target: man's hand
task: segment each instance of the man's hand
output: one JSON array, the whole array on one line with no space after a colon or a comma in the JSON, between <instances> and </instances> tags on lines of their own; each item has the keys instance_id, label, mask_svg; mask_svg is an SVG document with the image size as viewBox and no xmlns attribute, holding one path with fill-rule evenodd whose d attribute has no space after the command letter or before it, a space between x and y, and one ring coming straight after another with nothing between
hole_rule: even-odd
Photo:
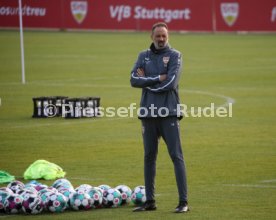
<instances>
[{"instance_id":1,"label":"man's hand","mask_svg":"<svg viewBox=\"0 0 276 220\"><path fill-rule=\"evenodd\" d=\"M143 69L142 68L138 68L137 71L137 75L140 77L144 77L145 75L145 73Z\"/></svg>"},{"instance_id":2,"label":"man's hand","mask_svg":"<svg viewBox=\"0 0 276 220\"><path fill-rule=\"evenodd\" d=\"M167 74L161 74L163 75L159 75L159 79L161 83L163 81L166 80L167 76Z\"/></svg>"}]
</instances>

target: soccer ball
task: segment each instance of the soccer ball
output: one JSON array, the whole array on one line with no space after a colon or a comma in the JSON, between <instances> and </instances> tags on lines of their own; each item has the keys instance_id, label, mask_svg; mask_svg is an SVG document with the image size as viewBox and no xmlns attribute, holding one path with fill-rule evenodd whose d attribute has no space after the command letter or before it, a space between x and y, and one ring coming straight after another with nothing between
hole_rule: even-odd
<instances>
[{"instance_id":1,"label":"soccer ball","mask_svg":"<svg viewBox=\"0 0 276 220\"><path fill-rule=\"evenodd\" d=\"M92 204L92 200L88 194L82 191L78 191L80 192L75 192L70 199L70 205L73 210L86 210L90 209Z\"/></svg>"},{"instance_id":2,"label":"soccer ball","mask_svg":"<svg viewBox=\"0 0 276 220\"><path fill-rule=\"evenodd\" d=\"M146 198L145 187L143 186L139 186L135 187L132 193L131 198L132 202L136 205L141 205L145 203L146 202Z\"/></svg>"},{"instance_id":3,"label":"soccer ball","mask_svg":"<svg viewBox=\"0 0 276 220\"><path fill-rule=\"evenodd\" d=\"M9 195L8 193L1 191L0 192L0 213L3 213L4 211L4 203L6 199Z\"/></svg>"},{"instance_id":4,"label":"soccer ball","mask_svg":"<svg viewBox=\"0 0 276 220\"><path fill-rule=\"evenodd\" d=\"M60 193L64 195L67 201L67 208L71 207L70 206L70 199L72 196L76 191L72 190L74 189L63 188L59 188L58 192L59 190L59 194Z\"/></svg>"},{"instance_id":5,"label":"soccer ball","mask_svg":"<svg viewBox=\"0 0 276 220\"><path fill-rule=\"evenodd\" d=\"M25 185L21 182L17 180L15 180L11 182L6 186L9 188L15 193L19 190L25 188Z\"/></svg>"},{"instance_id":6,"label":"soccer ball","mask_svg":"<svg viewBox=\"0 0 276 220\"><path fill-rule=\"evenodd\" d=\"M122 205L129 204L131 201L132 190L127 186L125 185L120 185L115 188L116 189L121 193L122 199Z\"/></svg>"},{"instance_id":7,"label":"soccer ball","mask_svg":"<svg viewBox=\"0 0 276 220\"><path fill-rule=\"evenodd\" d=\"M119 206L120 204L121 206L122 200L121 194L117 189L113 189L111 188L109 189L105 191L104 190L103 199L103 204L104 206L109 208L110 207L114 208Z\"/></svg>"},{"instance_id":8,"label":"soccer ball","mask_svg":"<svg viewBox=\"0 0 276 220\"><path fill-rule=\"evenodd\" d=\"M50 188L46 188L39 191L38 194L41 198L43 203L44 208L47 208L48 206L49 196L54 193L58 193L58 191L54 188L48 187Z\"/></svg>"},{"instance_id":9,"label":"soccer ball","mask_svg":"<svg viewBox=\"0 0 276 220\"><path fill-rule=\"evenodd\" d=\"M93 189L98 190L101 195L102 199L103 198L104 190L102 188L98 187L93 187ZM102 208L103 206L102 201L101 204L95 208Z\"/></svg>"},{"instance_id":10,"label":"soccer ball","mask_svg":"<svg viewBox=\"0 0 276 220\"><path fill-rule=\"evenodd\" d=\"M10 190L10 189L6 187L2 187L1 189L0 187L0 213L4 213L5 212L4 207L4 203L6 199L8 196L13 194L12 190Z\"/></svg>"},{"instance_id":11,"label":"soccer ball","mask_svg":"<svg viewBox=\"0 0 276 220\"><path fill-rule=\"evenodd\" d=\"M67 201L65 197L61 193L57 192L58 193L54 192L55 193L51 193L48 197L48 203L47 201L48 206L49 207L47 207L49 211L55 213L59 213L63 212L66 208Z\"/></svg>"},{"instance_id":12,"label":"soccer ball","mask_svg":"<svg viewBox=\"0 0 276 220\"><path fill-rule=\"evenodd\" d=\"M24 213L31 214L38 214L42 212L43 210L43 203L41 198L36 194L35 194L29 193L31 194L25 194L25 196L23 198L22 209Z\"/></svg>"},{"instance_id":13,"label":"soccer ball","mask_svg":"<svg viewBox=\"0 0 276 220\"><path fill-rule=\"evenodd\" d=\"M10 195L5 199L4 205L4 209L7 214L16 214L20 212L22 208L22 205L23 199L20 195L14 194Z\"/></svg>"},{"instance_id":14,"label":"soccer ball","mask_svg":"<svg viewBox=\"0 0 276 220\"><path fill-rule=\"evenodd\" d=\"M70 181L64 178L60 178L62 179L57 179L52 185L52 187L57 188L55 189L64 188L73 189L73 187Z\"/></svg>"},{"instance_id":15,"label":"soccer ball","mask_svg":"<svg viewBox=\"0 0 276 220\"><path fill-rule=\"evenodd\" d=\"M82 192L86 193L93 188L91 185L87 184L83 184L79 186L74 190L77 192Z\"/></svg>"},{"instance_id":16,"label":"soccer ball","mask_svg":"<svg viewBox=\"0 0 276 220\"><path fill-rule=\"evenodd\" d=\"M88 195L90 196L91 200L91 207L94 208L100 208L102 204L103 198L103 193L99 190L95 188L92 188L92 189L88 191Z\"/></svg>"}]
</instances>

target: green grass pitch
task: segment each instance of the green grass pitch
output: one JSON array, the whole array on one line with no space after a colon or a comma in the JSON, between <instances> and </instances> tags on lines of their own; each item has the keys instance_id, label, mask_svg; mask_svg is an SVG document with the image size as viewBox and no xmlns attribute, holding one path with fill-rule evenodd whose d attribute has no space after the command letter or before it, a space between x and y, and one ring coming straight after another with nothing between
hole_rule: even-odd
<instances>
[{"instance_id":1,"label":"green grass pitch","mask_svg":"<svg viewBox=\"0 0 276 220\"><path fill-rule=\"evenodd\" d=\"M276 81L276 35L194 34L170 34L170 44L183 53L184 69L180 82L180 92L181 102L191 106L208 106L213 102L217 106L222 106L230 99L236 100L233 106L233 117L219 118L186 118L181 121L181 138L187 167L188 179L190 212L183 215L177 215L172 212L178 201L172 163L169 158L165 144L161 140L157 162L156 195L158 211L148 213L132 213L132 205L115 209L92 210L85 212L67 211L61 214L52 214L48 213L32 217L32 219L164 219L208 219L212 220L231 219L276 219L276 213ZM0 38L0 170L4 170L14 175L20 180L27 182L21 179L26 168L37 159L44 159L59 165L67 172L67 177L75 187L84 183L93 185L108 184L115 187L120 184L125 184L133 188L138 185L143 185L143 151L140 122L136 117L130 118L65 119L61 118L39 119L32 119L33 108L32 97L62 95L73 97L88 96L100 96L102 107L113 107L128 106L132 103L139 103L141 91L130 87L130 71L139 52L150 45L149 33L105 33L39 32L25 32L24 39L25 45L26 85L21 85L21 78L19 33L15 31L0 31ZM7 219L26 219L25 215L13 215ZM41 181L50 186L53 181ZM0 218L6 219L1 213Z\"/></svg>"}]
</instances>

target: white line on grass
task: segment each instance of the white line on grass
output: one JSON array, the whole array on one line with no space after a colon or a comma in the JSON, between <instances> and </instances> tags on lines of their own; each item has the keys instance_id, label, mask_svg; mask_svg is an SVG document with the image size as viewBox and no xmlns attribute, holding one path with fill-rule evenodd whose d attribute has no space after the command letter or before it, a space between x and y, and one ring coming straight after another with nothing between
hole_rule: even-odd
<instances>
[{"instance_id":1,"label":"white line on grass","mask_svg":"<svg viewBox=\"0 0 276 220\"><path fill-rule=\"evenodd\" d=\"M97 178L83 177L82 176L78 177L73 177L67 176L64 178L72 180L87 180L91 181L100 180L104 180L101 178ZM22 179L23 181L24 177L25 176L15 176L16 179Z\"/></svg>"},{"instance_id":2,"label":"white line on grass","mask_svg":"<svg viewBox=\"0 0 276 220\"><path fill-rule=\"evenodd\" d=\"M105 180L101 178L96 178L82 177L67 177L67 179L74 180L83 180L94 181Z\"/></svg>"},{"instance_id":3,"label":"white line on grass","mask_svg":"<svg viewBox=\"0 0 276 220\"><path fill-rule=\"evenodd\" d=\"M70 54L51 54L49 55L36 55L35 58L41 58L45 59L49 58L53 59L51 58L58 59L68 59L72 58L73 59L77 59L79 58L83 60L85 58L90 59L99 58L95 55L86 55Z\"/></svg>"},{"instance_id":4,"label":"white line on grass","mask_svg":"<svg viewBox=\"0 0 276 220\"><path fill-rule=\"evenodd\" d=\"M270 179L272 180L267 180L259 181L262 183L272 183L276 182L276 179Z\"/></svg>"},{"instance_id":5,"label":"white line on grass","mask_svg":"<svg viewBox=\"0 0 276 220\"><path fill-rule=\"evenodd\" d=\"M25 124L23 125L9 126L9 128L25 128L40 127L49 126L56 125L54 126L63 125L80 124L91 123L107 121L111 121L125 119L130 119L128 118L122 118L116 117L118 118L93 118L91 121L89 118L85 119L63 119L67 121L66 122L62 121L62 122L53 121L52 123L46 123L40 124L42 123L34 124L28 124L30 125ZM44 120L43 118L42 120Z\"/></svg>"},{"instance_id":6,"label":"white line on grass","mask_svg":"<svg viewBox=\"0 0 276 220\"><path fill-rule=\"evenodd\" d=\"M68 78L66 79L56 79L54 80L50 79L38 80L34 80L30 82L27 82L26 85L43 86L52 87L61 86L78 87L82 87L82 86L86 87L90 87L96 85L96 87L112 87L112 84L111 86L105 85L97 85L93 83L89 84L85 84L81 83L82 79L79 80L75 78ZM87 82L89 80L94 81L92 82L109 79L111 78L108 76L100 76L98 77L94 77L86 78L85 82ZM0 82L0 85L6 86L15 85L21 86L23 84L20 82ZM119 78L119 76L112 76L112 79ZM50 74L57 75L58 75L58 73L53 72ZM114 85L117 87L121 87L123 86L118 85ZM124 85L123 87L126 87L130 88L130 86L128 86ZM75 82L80 82L78 83Z\"/></svg>"},{"instance_id":7,"label":"white line on grass","mask_svg":"<svg viewBox=\"0 0 276 220\"><path fill-rule=\"evenodd\" d=\"M235 99L231 97L220 94L218 94L210 92L203 91L197 90L192 90L180 89L179 91L187 92L188 93L199 94L211 96L221 98L226 100L226 102L221 105L220 105L214 108L222 107L225 107L229 105L230 103L233 104L235 103Z\"/></svg>"},{"instance_id":8,"label":"white line on grass","mask_svg":"<svg viewBox=\"0 0 276 220\"><path fill-rule=\"evenodd\" d=\"M233 67L235 68L216 68L215 70L213 69L209 69L195 68L189 69L185 72L194 73L192 74L213 73L222 73L226 72L237 73L237 72L242 70L243 71L250 71L263 70L261 71L270 70L275 70L275 65L272 63L271 65L267 64L266 66L262 65L254 66L243 67L245 66L239 68ZM266 58L265 60L267 61Z\"/></svg>"},{"instance_id":9,"label":"white line on grass","mask_svg":"<svg viewBox=\"0 0 276 220\"><path fill-rule=\"evenodd\" d=\"M265 185L255 184L223 184L223 186L239 187L250 188L276 188L276 186Z\"/></svg>"}]
</instances>

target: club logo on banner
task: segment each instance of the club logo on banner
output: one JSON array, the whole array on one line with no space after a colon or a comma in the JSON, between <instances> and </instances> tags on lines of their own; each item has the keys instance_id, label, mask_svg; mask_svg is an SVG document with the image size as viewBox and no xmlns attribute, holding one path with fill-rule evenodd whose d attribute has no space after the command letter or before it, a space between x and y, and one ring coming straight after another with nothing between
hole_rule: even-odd
<instances>
[{"instance_id":1,"label":"club logo on banner","mask_svg":"<svg viewBox=\"0 0 276 220\"><path fill-rule=\"evenodd\" d=\"M88 8L88 3L85 1L72 1L71 4L71 12L73 16L77 23L81 24L85 18L87 14Z\"/></svg>"},{"instance_id":2,"label":"club logo on banner","mask_svg":"<svg viewBox=\"0 0 276 220\"><path fill-rule=\"evenodd\" d=\"M221 3L220 7L222 16L227 25L231 27L236 21L238 17L239 13L239 4L237 3Z\"/></svg>"}]
</instances>

